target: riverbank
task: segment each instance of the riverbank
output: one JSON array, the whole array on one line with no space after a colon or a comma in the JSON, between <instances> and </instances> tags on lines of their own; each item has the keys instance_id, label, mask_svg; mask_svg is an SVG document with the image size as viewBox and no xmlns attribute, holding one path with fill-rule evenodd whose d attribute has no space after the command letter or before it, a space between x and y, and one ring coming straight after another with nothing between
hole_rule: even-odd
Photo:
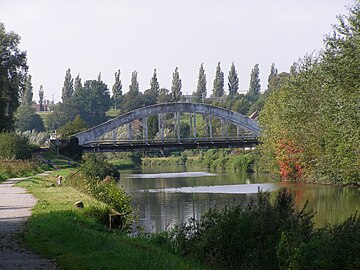
<instances>
[{"instance_id":1,"label":"riverbank","mask_svg":"<svg viewBox=\"0 0 360 270\"><path fill-rule=\"evenodd\" d=\"M17 185L30 191L39 201L33 210L33 214L26 225L26 229L23 235L23 240L27 246L44 256L54 259L61 269L100 269L106 267L110 269L197 269L205 269L201 266L194 264L181 258L162 248L153 244L146 240L130 238L123 234L108 230L106 226L100 222L102 210L106 205L70 187L62 186L56 186L56 173L61 175L68 172L59 170L47 176L36 176L23 181ZM78 209L74 207L74 203L79 200L84 203L84 209Z\"/></svg>"}]
</instances>

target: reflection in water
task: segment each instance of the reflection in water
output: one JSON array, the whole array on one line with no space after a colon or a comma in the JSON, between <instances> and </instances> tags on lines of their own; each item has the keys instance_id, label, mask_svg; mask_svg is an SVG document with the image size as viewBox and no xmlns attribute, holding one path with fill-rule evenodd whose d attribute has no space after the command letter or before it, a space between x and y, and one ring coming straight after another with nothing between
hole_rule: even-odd
<instances>
[{"instance_id":1,"label":"reflection in water","mask_svg":"<svg viewBox=\"0 0 360 270\"><path fill-rule=\"evenodd\" d=\"M151 193L158 192L173 193L177 192L182 193L204 193L227 194L252 194L256 193L260 191L274 191L278 189L276 185L272 184L264 183L266 184L252 184L230 185L225 185L207 186L185 187L172 188L156 189L152 189L146 190ZM145 190L139 190L139 192L144 192Z\"/></svg>"},{"instance_id":2,"label":"reflection in water","mask_svg":"<svg viewBox=\"0 0 360 270\"><path fill-rule=\"evenodd\" d=\"M127 176L127 178L144 178L148 179L159 178L180 178L199 177L212 176L216 176L216 174L214 174L207 172L178 172L176 173L164 173L144 174L132 174L131 176Z\"/></svg>"},{"instance_id":3,"label":"reflection in water","mask_svg":"<svg viewBox=\"0 0 360 270\"><path fill-rule=\"evenodd\" d=\"M258 192L258 188L272 192L283 187L289 188L294 193L297 206L302 208L308 199L308 209L313 209L316 213L314 220L317 226L322 226L328 223L335 224L344 220L356 211L360 211L360 191L347 188L325 185L316 185L300 183L280 182L263 175L249 175L240 173L214 174L195 168L171 167L148 167L140 171L122 171L120 183L131 195L134 207L138 208L142 226L149 232L168 230L176 224L184 223L191 217L199 219L205 211L214 206L223 207L227 205L247 201Z\"/></svg>"}]
</instances>

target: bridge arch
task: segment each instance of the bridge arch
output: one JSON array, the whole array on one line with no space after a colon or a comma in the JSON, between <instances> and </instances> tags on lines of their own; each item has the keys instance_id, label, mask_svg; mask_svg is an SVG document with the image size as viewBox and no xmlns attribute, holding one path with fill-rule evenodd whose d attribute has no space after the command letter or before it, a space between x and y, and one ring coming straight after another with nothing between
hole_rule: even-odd
<instances>
[{"instance_id":1,"label":"bridge arch","mask_svg":"<svg viewBox=\"0 0 360 270\"><path fill-rule=\"evenodd\" d=\"M73 135L79 139L79 145L83 145L92 141L96 141L100 137L118 128L119 127L132 122L138 119L143 119L151 115L154 115L168 113L196 113L204 115L210 115L213 117L223 119L234 125L242 128L257 136L260 134L260 127L256 121L246 116L230 110L206 104L196 103L163 103L140 108L126 113L108 121L84 131Z\"/></svg>"}]
</instances>

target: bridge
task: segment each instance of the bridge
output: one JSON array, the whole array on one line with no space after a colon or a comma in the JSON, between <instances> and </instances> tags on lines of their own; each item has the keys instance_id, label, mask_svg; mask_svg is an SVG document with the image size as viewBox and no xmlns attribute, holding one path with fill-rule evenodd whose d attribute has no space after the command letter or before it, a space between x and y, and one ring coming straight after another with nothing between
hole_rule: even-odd
<instances>
[{"instance_id":1,"label":"bridge","mask_svg":"<svg viewBox=\"0 0 360 270\"><path fill-rule=\"evenodd\" d=\"M73 135L79 142L85 152L133 151L161 150L166 149L185 149L208 148L239 147L250 147L256 145L258 142L257 138L260 132L260 127L256 121L236 112L219 107L206 104L194 103L163 103L140 108L121 115L108 121L84 131ZM159 134L158 139L149 139L148 117L152 115L158 115L158 126ZM181 127L180 122L181 116L189 113L189 118L190 134L189 138L181 138ZM172 119L174 134L174 138L165 138L164 134L165 126L165 115L174 114ZM132 124L137 120L141 121L142 129L142 139L134 138ZM205 126L204 137L199 137L196 116L198 114L203 115ZM117 140L116 129L126 125L128 126L127 140ZM213 127L213 119L219 119L221 124L221 132L220 136L214 136ZM229 127L232 125L236 127L236 135L229 136ZM100 139L109 133L111 133L112 140Z\"/></svg>"}]
</instances>

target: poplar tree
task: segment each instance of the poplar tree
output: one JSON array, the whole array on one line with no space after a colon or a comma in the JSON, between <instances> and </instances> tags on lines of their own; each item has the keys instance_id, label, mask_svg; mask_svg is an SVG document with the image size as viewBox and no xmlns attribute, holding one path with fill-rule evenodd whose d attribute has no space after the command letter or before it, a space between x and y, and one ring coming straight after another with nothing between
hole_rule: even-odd
<instances>
[{"instance_id":1,"label":"poplar tree","mask_svg":"<svg viewBox=\"0 0 360 270\"><path fill-rule=\"evenodd\" d=\"M160 89L159 82L158 82L156 69L154 69L154 72L152 77L150 81L150 92L156 94L154 93L158 94Z\"/></svg>"},{"instance_id":2,"label":"poplar tree","mask_svg":"<svg viewBox=\"0 0 360 270\"><path fill-rule=\"evenodd\" d=\"M171 89L172 101L176 102L180 101L182 94L181 90L182 88L182 82L179 75L178 68L177 66L173 74L172 84Z\"/></svg>"},{"instance_id":3,"label":"poplar tree","mask_svg":"<svg viewBox=\"0 0 360 270\"><path fill-rule=\"evenodd\" d=\"M31 83L32 76L30 75L29 74L26 78L24 91L23 94L22 101L22 105L31 106L32 104L33 94L33 90L32 81Z\"/></svg>"},{"instance_id":4,"label":"poplar tree","mask_svg":"<svg viewBox=\"0 0 360 270\"><path fill-rule=\"evenodd\" d=\"M270 87L271 89L270 84L271 80L277 76L278 72L277 68L275 68L275 64L273 63L271 66L270 73L268 77L268 81L267 90L271 90Z\"/></svg>"},{"instance_id":5,"label":"poplar tree","mask_svg":"<svg viewBox=\"0 0 360 270\"><path fill-rule=\"evenodd\" d=\"M82 85L81 79L79 75L79 73L75 79L74 84L74 93L78 92L79 91L80 91L83 86Z\"/></svg>"},{"instance_id":6,"label":"poplar tree","mask_svg":"<svg viewBox=\"0 0 360 270\"><path fill-rule=\"evenodd\" d=\"M249 87L248 96L249 96L251 101L256 101L259 96L261 88L259 74L260 76L259 66L257 63L252 70L251 72L250 79L250 83Z\"/></svg>"},{"instance_id":7,"label":"poplar tree","mask_svg":"<svg viewBox=\"0 0 360 270\"><path fill-rule=\"evenodd\" d=\"M228 79L228 84L229 96L234 96L237 94L239 87L239 80L237 72L235 66L233 61L229 72Z\"/></svg>"},{"instance_id":8,"label":"poplar tree","mask_svg":"<svg viewBox=\"0 0 360 270\"><path fill-rule=\"evenodd\" d=\"M44 111L44 92L43 85L40 85L39 94L39 109L40 111Z\"/></svg>"},{"instance_id":9,"label":"poplar tree","mask_svg":"<svg viewBox=\"0 0 360 270\"><path fill-rule=\"evenodd\" d=\"M137 80L137 71L133 71L132 74L131 83L129 86L129 90L126 94L125 96L124 109L125 111L129 111L138 108L140 104L140 100L139 97L141 94L139 90L139 84Z\"/></svg>"},{"instance_id":10,"label":"poplar tree","mask_svg":"<svg viewBox=\"0 0 360 270\"><path fill-rule=\"evenodd\" d=\"M206 84L206 76L204 68L202 63L199 69L198 81L197 88L196 92L193 93L195 103L196 102L200 102L205 98L207 93Z\"/></svg>"},{"instance_id":11,"label":"poplar tree","mask_svg":"<svg viewBox=\"0 0 360 270\"><path fill-rule=\"evenodd\" d=\"M62 90L62 98L63 102L64 102L70 98L73 94L74 92L73 79L71 75L71 70L69 67L66 72L64 83Z\"/></svg>"},{"instance_id":12,"label":"poplar tree","mask_svg":"<svg viewBox=\"0 0 360 270\"><path fill-rule=\"evenodd\" d=\"M112 98L114 107L115 109L119 109L121 106L122 101L123 97L122 90L122 83L120 79L120 75L121 73L119 69L116 73L115 71L115 82L112 88L113 96Z\"/></svg>"},{"instance_id":13,"label":"poplar tree","mask_svg":"<svg viewBox=\"0 0 360 270\"><path fill-rule=\"evenodd\" d=\"M224 74L221 70L220 63L219 61L216 69L216 73L213 85L213 92L212 96L215 97L222 97L224 94Z\"/></svg>"}]
</instances>

